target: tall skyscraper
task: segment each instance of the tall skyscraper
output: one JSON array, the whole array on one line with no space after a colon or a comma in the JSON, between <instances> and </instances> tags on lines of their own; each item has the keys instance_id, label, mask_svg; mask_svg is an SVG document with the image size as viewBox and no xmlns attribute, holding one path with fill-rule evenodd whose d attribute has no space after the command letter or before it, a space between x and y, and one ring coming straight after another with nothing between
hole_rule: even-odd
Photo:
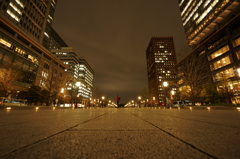
<instances>
[{"instance_id":1,"label":"tall skyscraper","mask_svg":"<svg viewBox=\"0 0 240 159\"><path fill-rule=\"evenodd\" d=\"M171 90L169 89L175 87L174 85L176 81L176 72L174 68L174 66L176 63L176 56L174 44L173 37L152 37L151 41L150 42L146 51L147 67L148 78L148 82L150 97L150 102L153 102L158 104L161 103L165 103L166 101L166 96L167 90ZM164 87L164 82L168 82L168 87Z\"/></svg>"},{"instance_id":2,"label":"tall skyscraper","mask_svg":"<svg viewBox=\"0 0 240 159\"><path fill-rule=\"evenodd\" d=\"M196 47L198 46L211 35L214 34L223 27L234 17L238 14L239 14L239 0L185 0L179 0L179 5L182 19L183 25L185 32L187 41L190 46Z\"/></svg>"},{"instance_id":3,"label":"tall skyscraper","mask_svg":"<svg viewBox=\"0 0 240 159\"><path fill-rule=\"evenodd\" d=\"M92 96L93 92L94 72L90 65L87 62L84 58L78 56L76 51L71 47L64 47L60 49L55 49L51 51L52 53L66 65L68 66L68 69L66 71L68 72L70 80L72 83L66 88L69 90L73 89L72 88L72 84L78 82L82 83L81 84L78 91L79 91L79 97L80 95L82 101L81 102L82 104L86 104Z\"/></svg>"},{"instance_id":4,"label":"tall skyscraper","mask_svg":"<svg viewBox=\"0 0 240 159\"><path fill-rule=\"evenodd\" d=\"M198 85L209 84L212 82L216 83L227 79L228 82L224 84L228 87L227 90L231 91L234 96L232 96L232 101L238 103L239 103L240 91L240 27L240 0L199 0L179 0L179 5L184 28L186 36L187 42L193 49L190 54L194 55L199 60L195 63L204 63L203 67L195 66L198 67L201 73L200 76L207 77L211 80L204 80L206 81ZM189 56L179 62L177 66L180 66L186 62L186 58L193 56ZM223 85L219 85L217 90L225 89ZM204 62L199 62L201 60Z\"/></svg>"},{"instance_id":5,"label":"tall skyscraper","mask_svg":"<svg viewBox=\"0 0 240 159\"><path fill-rule=\"evenodd\" d=\"M30 86L35 85L49 90L50 91L58 91L61 83L60 81L63 79L66 72L67 66L62 63L62 62L52 55L50 51L46 49L49 42L49 28L51 26L56 5L57 0L40 0L42 1L32 0L29 1L25 0L0 0L0 5L0 68L4 66L10 66L14 67L21 73L21 77L18 81L14 82L11 88L11 93L12 97L24 98L24 93L28 90Z\"/></svg>"}]
</instances>

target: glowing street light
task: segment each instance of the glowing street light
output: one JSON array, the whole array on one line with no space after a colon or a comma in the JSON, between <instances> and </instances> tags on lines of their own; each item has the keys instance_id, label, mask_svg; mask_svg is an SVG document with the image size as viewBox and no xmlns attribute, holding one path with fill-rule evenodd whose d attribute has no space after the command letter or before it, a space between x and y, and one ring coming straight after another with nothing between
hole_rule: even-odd
<instances>
[{"instance_id":1,"label":"glowing street light","mask_svg":"<svg viewBox=\"0 0 240 159\"><path fill-rule=\"evenodd\" d=\"M168 87L168 82L166 80L164 83L163 81L163 85L164 87Z\"/></svg>"},{"instance_id":2,"label":"glowing street light","mask_svg":"<svg viewBox=\"0 0 240 159\"><path fill-rule=\"evenodd\" d=\"M167 105L167 101L168 103L167 98L167 91L168 83L169 82L165 81L164 80L163 85L165 88L165 98L166 96L165 101L165 105Z\"/></svg>"},{"instance_id":3,"label":"glowing street light","mask_svg":"<svg viewBox=\"0 0 240 159\"><path fill-rule=\"evenodd\" d=\"M101 100L102 98L102 107L104 107L104 104L105 96L102 96Z\"/></svg>"},{"instance_id":4,"label":"glowing street light","mask_svg":"<svg viewBox=\"0 0 240 159\"><path fill-rule=\"evenodd\" d=\"M240 75L240 68L238 68L237 70L239 77Z\"/></svg>"},{"instance_id":5,"label":"glowing street light","mask_svg":"<svg viewBox=\"0 0 240 159\"><path fill-rule=\"evenodd\" d=\"M64 93L64 88L61 88L61 91L59 92Z\"/></svg>"},{"instance_id":6,"label":"glowing street light","mask_svg":"<svg viewBox=\"0 0 240 159\"><path fill-rule=\"evenodd\" d=\"M77 88L76 101L75 107L77 107L77 102L78 104L77 99L77 98L79 95L78 96L79 90L80 85L81 87L81 82L76 82L75 84Z\"/></svg>"},{"instance_id":7,"label":"glowing street light","mask_svg":"<svg viewBox=\"0 0 240 159\"><path fill-rule=\"evenodd\" d=\"M81 82L76 82L75 86L76 85L78 87L82 86L81 85Z\"/></svg>"},{"instance_id":8,"label":"glowing street light","mask_svg":"<svg viewBox=\"0 0 240 159\"><path fill-rule=\"evenodd\" d=\"M138 96L139 103L139 107L141 107L141 101L142 97L140 96Z\"/></svg>"}]
</instances>

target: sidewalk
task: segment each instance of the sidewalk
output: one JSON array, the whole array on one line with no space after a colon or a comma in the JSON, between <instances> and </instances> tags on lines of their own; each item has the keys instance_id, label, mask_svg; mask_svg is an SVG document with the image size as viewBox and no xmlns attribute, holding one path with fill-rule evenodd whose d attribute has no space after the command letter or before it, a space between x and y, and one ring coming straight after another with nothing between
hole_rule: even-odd
<instances>
[{"instance_id":1,"label":"sidewalk","mask_svg":"<svg viewBox=\"0 0 240 159\"><path fill-rule=\"evenodd\" d=\"M191 111L187 109L172 109L122 108L96 108L94 109L71 109L41 110L37 111L25 110L16 110L8 112L0 111L1 115L0 126L0 158L7 159L24 159L28 158L41 159L49 158L60 159L96 158L111 159L127 158L132 159L146 158L177 159L186 159L199 158L203 159L214 158L239 158L239 146L240 140L238 136L240 132L239 115L237 111L230 110L228 111L213 111L209 114L208 111Z\"/></svg>"}]
</instances>

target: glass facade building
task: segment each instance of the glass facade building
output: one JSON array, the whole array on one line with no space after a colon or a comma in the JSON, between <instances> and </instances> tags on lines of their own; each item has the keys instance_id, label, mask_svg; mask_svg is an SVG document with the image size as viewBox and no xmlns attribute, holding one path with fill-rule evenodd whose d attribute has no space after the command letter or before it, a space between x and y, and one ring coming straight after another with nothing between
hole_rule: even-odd
<instances>
[{"instance_id":1,"label":"glass facade building","mask_svg":"<svg viewBox=\"0 0 240 159\"><path fill-rule=\"evenodd\" d=\"M51 52L46 48L44 42L49 44L48 39L49 33L47 28L52 26L53 19L54 13L57 1L55 0L34 1L22 0L0 0L0 67L8 67L10 66L22 73L21 74L21 78L17 81L14 82L11 91L11 96L13 97L24 98L24 93L28 90L30 86L35 85L47 89L51 87L51 91L57 91L61 85L60 81L62 81L66 74L65 69L68 67L50 53Z\"/></svg>"},{"instance_id":2,"label":"glass facade building","mask_svg":"<svg viewBox=\"0 0 240 159\"><path fill-rule=\"evenodd\" d=\"M53 54L59 59L66 65L68 66L68 69L66 69L66 73L67 71L69 75L69 81L72 81L68 84L67 89L70 90L71 90L73 86L76 82L80 82L81 84L78 91L79 91L79 95L82 99L82 103L86 103L92 96L93 92L94 74L94 71L84 58L78 56L75 50L71 47L62 47L64 48L51 50L52 54Z\"/></svg>"},{"instance_id":3,"label":"glass facade building","mask_svg":"<svg viewBox=\"0 0 240 159\"><path fill-rule=\"evenodd\" d=\"M185 32L187 42L192 48L191 54L195 54L196 58L203 60L206 65L201 68L207 71L202 71L202 75L210 78L207 83L200 83L203 84L218 83L224 80L229 80L227 84L228 90L235 96L232 96L232 103L239 103L240 87L240 80L239 75L240 69L240 60L239 56L240 48L239 42L240 36L240 1L238 0L179 0L179 6L181 14L183 25ZM177 66L180 66L186 59L181 60ZM219 85L218 90L222 90L224 86Z\"/></svg>"},{"instance_id":4,"label":"glass facade building","mask_svg":"<svg viewBox=\"0 0 240 159\"><path fill-rule=\"evenodd\" d=\"M150 42L146 51L147 67L148 78L148 82L150 97L150 102L155 103L153 104L165 103L166 101L166 89L170 89L163 86L163 82L167 82L169 83L169 87L176 87L172 85L175 84L176 80L176 72L174 68L175 65L177 61L176 60L176 56L174 44L173 37L152 37L151 41Z\"/></svg>"}]
</instances>

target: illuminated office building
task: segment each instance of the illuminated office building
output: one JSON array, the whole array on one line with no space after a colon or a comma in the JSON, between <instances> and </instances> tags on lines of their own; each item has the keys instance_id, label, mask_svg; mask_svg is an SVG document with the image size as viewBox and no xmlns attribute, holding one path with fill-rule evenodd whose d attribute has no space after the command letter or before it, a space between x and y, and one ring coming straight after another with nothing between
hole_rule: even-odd
<instances>
[{"instance_id":1,"label":"illuminated office building","mask_svg":"<svg viewBox=\"0 0 240 159\"><path fill-rule=\"evenodd\" d=\"M170 90L170 88L175 88L174 84L176 81L176 73L174 67L176 63L176 56L174 44L173 37L152 37L151 41L150 42L146 51L147 67L148 78L148 82L150 97L150 102L159 103L165 103L166 97L167 89ZM168 87L163 87L163 82L168 82Z\"/></svg>"},{"instance_id":2,"label":"illuminated office building","mask_svg":"<svg viewBox=\"0 0 240 159\"><path fill-rule=\"evenodd\" d=\"M49 48L50 50L51 39L50 35L52 35L51 28L52 23L57 0L39 0L41 1L33 0L0 0L0 67L8 65L14 66L20 71L22 76L21 79L14 83L14 86L11 91L13 95L17 91L19 99L20 98L24 98L24 95L20 97L21 93L28 90L29 87L33 85L39 86L43 88L49 88L49 85L53 85L55 90L59 89L59 83L65 76L65 70L68 67L50 53ZM51 45L56 45L57 41L55 39L55 44Z\"/></svg>"},{"instance_id":3,"label":"illuminated office building","mask_svg":"<svg viewBox=\"0 0 240 159\"><path fill-rule=\"evenodd\" d=\"M240 73L240 1L238 0L179 0L179 6L181 14L183 25L185 32L187 43L193 48L191 54L195 54L198 58L204 61L208 67L201 68L207 70L202 72L204 76L208 75L208 77L212 79L207 81L216 82L221 81L225 79L229 79L228 85L228 89L235 94L235 98L237 102L240 91L240 81L239 77ZM177 64L179 65L184 62L185 58Z\"/></svg>"},{"instance_id":4,"label":"illuminated office building","mask_svg":"<svg viewBox=\"0 0 240 159\"><path fill-rule=\"evenodd\" d=\"M187 41L190 46L199 46L203 41L222 27L226 24L235 16L239 13L239 0L179 0L179 6L180 8L183 25L185 32Z\"/></svg>"},{"instance_id":5,"label":"illuminated office building","mask_svg":"<svg viewBox=\"0 0 240 159\"><path fill-rule=\"evenodd\" d=\"M70 90L76 86L72 86L77 82L80 82L81 84L79 90L79 96L83 97L82 98L82 103L85 104L88 100L89 102L89 98L92 97L93 92L94 72L90 65L89 65L85 59L78 56L75 50L71 47L64 47L60 49L55 49L51 50L52 54L53 54L59 59L66 65L68 66L68 69L66 71L68 72L70 80L71 81L70 84L67 89Z\"/></svg>"}]
</instances>

